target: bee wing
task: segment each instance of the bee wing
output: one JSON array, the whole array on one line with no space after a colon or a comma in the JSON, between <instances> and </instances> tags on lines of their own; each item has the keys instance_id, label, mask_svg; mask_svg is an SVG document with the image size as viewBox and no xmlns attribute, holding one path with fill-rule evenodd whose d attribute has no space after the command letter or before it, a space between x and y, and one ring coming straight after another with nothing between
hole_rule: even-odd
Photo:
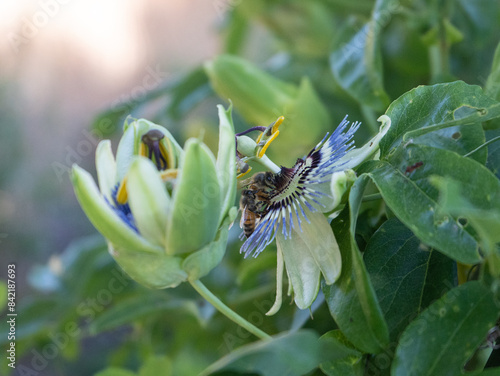
<instances>
[{"instance_id":1,"label":"bee wing","mask_svg":"<svg viewBox=\"0 0 500 376\"><path fill-rule=\"evenodd\" d=\"M245 218L246 214L247 206L243 207L245 208L240 208L242 212L240 221L239 226L240 224L240 228L243 228Z\"/></svg>"},{"instance_id":2,"label":"bee wing","mask_svg":"<svg viewBox=\"0 0 500 376\"><path fill-rule=\"evenodd\" d=\"M252 177L249 178L245 179L244 179L237 182L237 188L240 189L241 189L250 185L252 181Z\"/></svg>"}]
</instances>

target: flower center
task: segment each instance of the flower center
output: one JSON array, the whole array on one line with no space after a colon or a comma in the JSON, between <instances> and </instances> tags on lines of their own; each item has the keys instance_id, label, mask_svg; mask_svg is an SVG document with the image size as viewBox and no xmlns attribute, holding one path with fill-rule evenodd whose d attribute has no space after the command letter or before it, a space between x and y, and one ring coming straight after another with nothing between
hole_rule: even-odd
<instances>
[{"instance_id":1,"label":"flower center","mask_svg":"<svg viewBox=\"0 0 500 376\"><path fill-rule=\"evenodd\" d=\"M248 161L255 160L265 165L267 163L263 159L265 157L265 153L272 142L276 139L279 134L278 128L284 120L284 116L280 116L277 120L266 127L260 126L253 127L235 135L236 143L236 148L237 174L238 172L237 179L239 179L251 171L252 168L247 164ZM243 136L253 131L261 131L255 142L251 141L254 146L251 151L247 150L242 152L238 149L238 137ZM278 170L280 169L276 166Z\"/></svg>"},{"instance_id":2,"label":"flower center","mask_svg":"<svg viewBox=\"0 0 500 376\"><path fill-rule=\"evenodd\" d=\"M141 138L141 142L139 151L139 155L147 156L151 160L155 163L158 170L161 171L165 170L172 165L170 158L169 152L163 143L159 142L165 138L164 134L160 130L153 129L145 133ZM169 146L171 146L167 137L166 141Z\"/></svg>"},{"instance_id":3,"label":"flower center","mask_svg":"<svg viewBox=\"0 0 500 376\"><path fill-rule=\"evenodd\" d=\"M151 129L142 136L139 146L139 155L149 158L156 166L160 174L163 181L171 180L177 178L177 169L175 169L175 157L172 144L168 137L166 138L164 134L159 130L155 129ZM116 203L123 206L128 200L128 196L126 188L127 182L127 177L125 176L118 188L116 194Z\"/></svg>"}]
</instances>

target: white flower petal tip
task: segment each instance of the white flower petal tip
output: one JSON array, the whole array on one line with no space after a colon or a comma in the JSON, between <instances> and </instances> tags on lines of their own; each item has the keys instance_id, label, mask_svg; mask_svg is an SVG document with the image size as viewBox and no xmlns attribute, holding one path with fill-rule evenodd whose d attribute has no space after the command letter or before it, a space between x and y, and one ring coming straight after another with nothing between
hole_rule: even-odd
<instances>
[{"instance_id":1,"label":"white flower petal tip","mask_svg":"<svg viewBox=\"0 0 500 376\"><path fill-rule=\"evenodd\" d=\"M387 132L390 129L392 121L391 121L390 117L384 114L385 115L381 115L377 120L377 121L382 123L380 127L379 134L380 132L381 136L382 138Z\"/></svg>"},{"instance_id":2,"label":"white flower petal tip","mask_svg":"<svg viewBox=\"0 0 500 376\"><path fill-rule=\"evenodd\" d=\"M279 248L277 251L277 275L276 282L277 280L276 293L276 297L275 302L273 305L265 315L267 316L271 316L277 313L281 307L282 303L282 295L283 281L284 263L283 254Z\"/></svg>"},{"instance_id":3,"label":"white flower petal tip","mask_svg":"<svg viewBox=\"0 0 500 376\"><path fill-rule=\"evenodd\" d=\"M372 159L379 149L379 144L381 140L389 130L391 126L391 119L386 115L382 115L377 119L382 123L377 134L364 145L363 147L351 150L343 157L341 159L345 169L352 169L359 165L366 160Z\"/></svg>"}]
</instances>

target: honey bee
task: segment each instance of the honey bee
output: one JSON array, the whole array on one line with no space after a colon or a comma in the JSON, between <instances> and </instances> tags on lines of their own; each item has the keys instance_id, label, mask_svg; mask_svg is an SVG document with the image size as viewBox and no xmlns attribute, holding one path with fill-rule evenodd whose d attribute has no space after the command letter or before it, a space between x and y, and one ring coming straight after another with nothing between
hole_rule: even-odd
<instances>
[{"instance_id":1,"label":"honey bee","mask_svg":"<svg viewBox=\"0 0 500 376\"><path fill-rule=\"evenodd\" d=\"M243 230L244 234L247 238L251 236L261 218L265 216L269 210L270 197L273 195L276 189L276 174L269 172L261 172L252 176L251 178L241 182L239 186L246 187L242 192L240 203L240 208L242 212L240 226Z\"/></svg>"}]
</instances>

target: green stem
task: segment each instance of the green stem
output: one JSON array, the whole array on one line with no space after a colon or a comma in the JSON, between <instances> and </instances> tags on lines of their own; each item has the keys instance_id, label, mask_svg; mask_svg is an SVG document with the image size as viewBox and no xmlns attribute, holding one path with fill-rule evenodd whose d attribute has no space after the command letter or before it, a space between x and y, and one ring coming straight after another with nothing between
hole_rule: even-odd
<instances>
[{"instance_id":1,"label":"green stem","mask_svg":"<svg viewBox=\"0 0 500 376\"><path fill-rule=\"evenodd\" d=\"M220 312L231 320L259 338L265 340L271 339L271 336L270 336L247 321L232 310L227 306L217 297L209 290L206 287L199 279L195 281L190 281L191 284L196 291L206 300L211 304Z\"/></svg>"},{"instance_id":2,"label":"green stem","mask_svg":"<svg viewBox=\"0 0 500 376\"><path fill-rule=\"evenodd\" d=\"M447 33L446 22L449 12L449 2L445 0L439 0L434 2L435 14L438 17L434 20L435 22L437 35L436 36L436 42L429 47L429 53L431 76L431 82L436 83L451 80L449 58L450 44Z\"/></svg>"}]
</instances>

